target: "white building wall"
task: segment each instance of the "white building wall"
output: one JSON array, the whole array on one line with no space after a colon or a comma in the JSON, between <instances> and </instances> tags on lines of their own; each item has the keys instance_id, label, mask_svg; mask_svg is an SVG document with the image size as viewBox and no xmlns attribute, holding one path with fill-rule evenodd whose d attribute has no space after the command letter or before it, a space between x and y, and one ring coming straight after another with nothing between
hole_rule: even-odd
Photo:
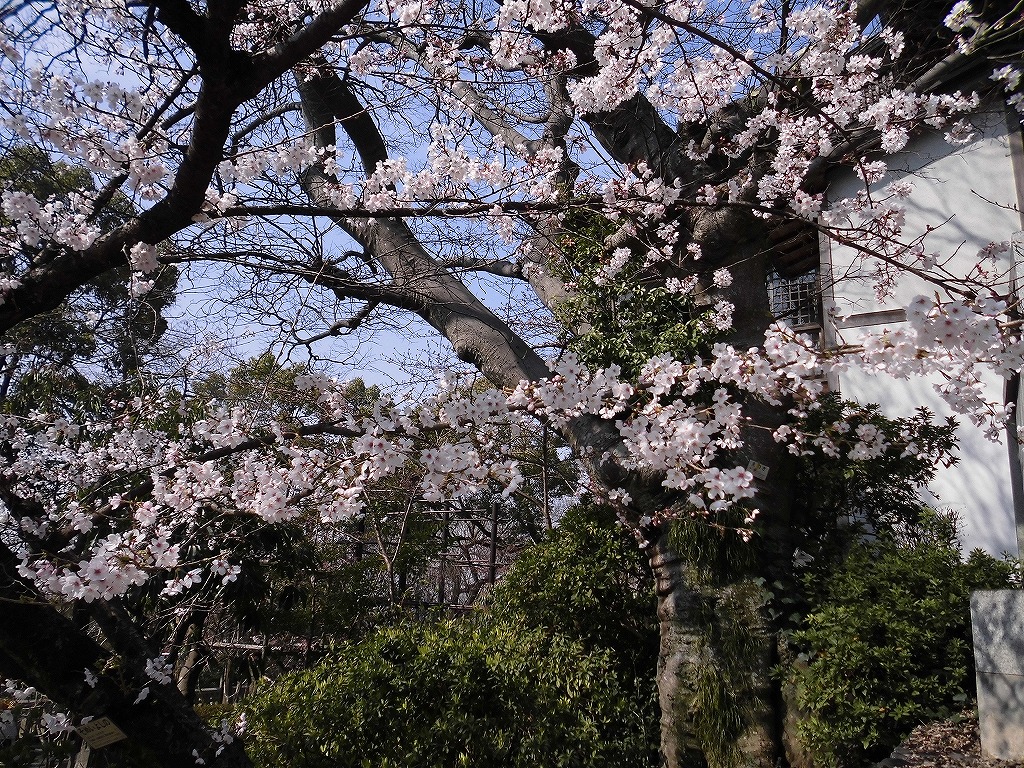
<instances>
[{"instance_id":1,"label":"white building wall","mask_svg":"<svg viewBox=\"0 0 1024 768\"><path fill-rule=\"evenodd\" d=\"M975 115L977 138L967 145L951 146L936 132L914 139L906 150L888 158L890 173L876 188L881 195L894 180L910 181L915 187L907 206L904 240L923 235L925 252L950 257L946 267L951 273L965 275L977 261L977 252L992 242L1008 241L1021 226L1014 166L1015 159L1020 173L1019 128L1009 129L1002 109ZM930 488L937 507L956 510L962 520L965 550L981 547L996 555L1017 552L1014 505L1007 444L987 441L980 431L961 418L958 432L960 463L949 469L940 469ZM852 249L826 241L823 245L823 291L826 304L831 303L842 320L832 322L826 317L825 341L855 344L863 332L899 327L905 323L903 309L916 294L935 295L936 285L906 274L896 285L892 296L879 301L874 292L878 278L867 270ZM886 416L908 416L923 405L942 417L951 413L927 379L906 381L853 368L843 374L837 384L844 397L865 403L879 403ZM864 185L851 173L831 180L827 196L832 200L854 196ZM1013 261L1009 253L1002 255L998 267L1008 285ZM988 396L1003 401L1003 382L990 378Z\"/></svg>"}]
</instances>

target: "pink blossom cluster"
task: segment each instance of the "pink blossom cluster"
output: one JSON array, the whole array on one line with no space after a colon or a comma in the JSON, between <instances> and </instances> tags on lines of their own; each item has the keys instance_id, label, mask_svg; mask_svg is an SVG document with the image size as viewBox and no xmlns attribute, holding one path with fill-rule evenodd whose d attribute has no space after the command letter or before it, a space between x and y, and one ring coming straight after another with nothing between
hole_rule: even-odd
<instances>
[{"instance_id":1,"label":"pink blossom cluster","mask_svg":"<svg viewBox=\"0 0 1024 768\"><path fill-rule=\"evenodd\" d=\"M117 597L155 577L164 579L163 597L174 600L203 585L228 584L239 574L229 549L211 541L215 552L187 561L181 541L208 528L224 508L270 524L311 513L329 523L360 513L365 492L395 473L413 471L422 499L433 502L479 493L498 484L508 496L523 482L515 461L506 454L509 431L523 428L523 419L542 418L559 426L588 415L610 423L622 439L627 453L603 458L624 468L664 473L664 487L688 491L691 505L717 512L754 495L752 477L745 469L721 465L742 442L743 410L733 393L743 392L766 399L813 397L818 385L807 341L775 328L764 352L752 349L742 353L719 344L711 361L686 364L663 357L650 361L636 385L622 380L616 368L591 373L569 355L554 363L549 380L522 384L507 395L493 389L470 396L447 390L407 411L382 402L360 417L343 406L343 386L327 378L309 375L300 382L327 420L307 425L318 440L295 440L303 428L262 420L240 407L211 402L205 412L173 435L142 426L157 413L182 419L176 401L139 400L124 404L120 417L77 425L39 413L29 420L8 419L6 439L18 453L4 468L7 482L39 499L45 515L14 520L23 539L21 573L53 597L90 601ZM113 471L142 480L136 488L94 496ZM67 555L42 554L34 544L65 530ZM711 396L708 405L694 405L694 397L705 391Z\"/></svg>"},{"instance_id":2,"label":"pink blossom cluster","mask_svg":"<svg viewBox=\"0 0 1024 768\"><path fill-rule=\"evenodd\" d=\"M908 328L867 335L862 339L863 349L860 356L864 364L877 371L884 371L898 378L934 374L941 380L934 387L955 412L964 415L983 428L990 439L1000 439L1013 407L994 400L983 382L987 371L1003 380L1024 368L1024 347L1015 333L1005 333L1000 325L1008 307L1002 300L980 298L972 302L961 300L939 301L932 297L917 296L907 310Z\"/></svg>"},{"instance_id":3,"label":"pink blossom cluster","mask_svg":"<svg viewBox=\"0 0 1024 768\"><path fill-rule=\"evenodd\" d=\"M343 70L388 107L366 105L374 120L399 126L386 138L400 151L367 167L340 124L335 147L317 147L286 103L276 122L263 95L239 107L228 140L199 184L200 208L172 240L229 252L236 243L259 243L268 221L287 230L288 220L250 216L263 203L285 201L300 180L322 171L334 219L409 209L450 214L472 208L450 232L486 217L517 256L528 255L508 211L526 211L535 223L571 190L641 247L610 246L596 272L598 284L630 279L668 264L697 265L704 256L675 210L744 206L765 217L786 207L837 241L860 248L883 296L908 272L932 280L943 259L904 237L908 185L891 184L883 196L871 189L889 172L886 161L861 155L861 139L876 135L883 152L897 152L920 128L948 129L952 141L966 138L957 118L978 106L974 94L920 94L891 87L886 68L904 54L901 34L883 29L874 40L855 23L855 11L813 4L791 12L783 38L766 2L745 7L757 34L733 39L715 7L697 0L653 4L631 0L509 0L452 29L459 10L440 0L384 0L294 71L297 81ZM227 533L194 557L187 546L234 514L265 525L307 519L336 524L362 512L373 489L400 475L413 476L416 495L430 502L476 495L496 485L513 494L524 480L507 448L509 437L538 419L568 432L594 420L620 440L616 450L588 458L595 487L606 461L625 471L654 476L687 509L712 515L753 502L754 476L735 459L748 425L744 407L750 399L810 409L839 358L779 324L770 328L760 349L717 344L707 359L652 358L633 382L614 366L591 372L569 354L552 363L549 378L471 395L448 389L404 411L387 402L356 414L338 383L316 373L299 377L295 388L309 396L310 416L298 424L273 420L239 405L214 402L187 418L171 396L121 404L113 415L77 425L62 415L35 413L3 422L11 455L0 463L6 482L32 504L9 512L3 531L21 539L22 573L55 599L108 600L156 578L169 602L230 584L239 574ZM0 191L0 208L9 224L0 235L10 272L0 275L0 299L20 287L40 248L82 253L103 240L93 207L110 182L144 214L161 206L187 164L194 106L200 95L198 71L153 66L134 46L139 20L117 3L64 3L92 75L60 61L47 68L6 29L0 30L1 98L17 107L0 120L3 136L33 145L90 176L80 189L46 201L10 186ZM855 353L869 368L899 376L939 374L941 395L995 436L1009 413L985 394L983 371L1010 378L1024 362L1006 303L977 290L962 300L916 299L908 309L909 327L866 336ZM620 163L599 155L585 121L640 96L695 137L685 151L693 165L731 166L756 153L764 154L766 173L709 174L690 186L662 175L657 162ZM273 1L256 8L230 33L237 51L267 52L330 3ZM805 189L809 171L849 153L864 190L821 211L822 197ZM138 235L117 247L134 272L130 290L137 299L152 287L162 250ZM595 31L593 61L581 75L574 52L548 50L538 35L574 26ZM707 270L708 324L728 333L736 307L724 296L733 275L715 264ZM842 422L818 436L777 429L793 451L836 451ZM853 428L851 459L874 457L888 447L876 429ZM956 3L946 23L955 33L977 31L979 21L968 3ZM666 270L663 285L674 293L702 290L699 277ZM1021 70L1009 64L992 75L1019 104ZM737 130L722 130L742 97L760 106ZM151 58L188 53L170 31ZM628 508L628 489L604 489L609 500ZM978 269L973 288L997 277ZM294 97L294 82L282 80L281 91ZM382 275L370 287L390 287Z\"/></svg>"},{"instance_id":4,"label":"pink blossom cluster","mask_svg":"<svg viewBox=\"0 0 1024 768\"><path fill-rule=\"evenodd\" d=\"M85 214L77 211L74 198L70 205L55 199L42 204L30 194L18 191L4 191L0 197L0 210L14 222L19 240L29 247L36 247L45 241L52 241L66 246L76 251L86 250L100 234L99 228L90 222Z\"/></svg>"}]
</instances>

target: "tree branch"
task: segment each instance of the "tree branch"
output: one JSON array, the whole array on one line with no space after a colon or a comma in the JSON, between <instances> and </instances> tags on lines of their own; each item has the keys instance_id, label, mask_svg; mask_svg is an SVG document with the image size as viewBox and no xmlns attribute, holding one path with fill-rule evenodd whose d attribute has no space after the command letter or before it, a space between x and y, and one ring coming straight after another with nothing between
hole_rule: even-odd
<instances>
[{"instance_id":1,"label":"tree branch","mask_svg":"<svg viewBox=\"0 0 1024 768\"><path fill-rule=\"evenodd\" d=\"M488 273L503 277L525 280L522 265L503 259L487 259L468 257L462 257L443 262L448 269Z\"/></svg>"},{"instance_id":2,"label":"tree branch","mask_svg":"<svg viewBox=\"0 0 1024 768\"><path fill-rule=\"evenodd\" d=\"M60 707L79 716L109 716L130 740L106 747L111 758L129 754L129 749L149 764L163 768L194 768L196 761L193 749L213 768L252 768L238 741L216 756L219 746L192 708L174 686L165 686L143 702L133 703L142 687L147 684L144 658L123 659L115 668L121 670L118 678L103 671L111 655L68 618L54 608L33 586L18 575L19 558L0 540L0 623L5 629L0 635L0 674L29 684L43 692ZM89 686L85 679L86 669L96 675L96 687ZM129 628L122 624L122 634Z\"/></svg>"},{"instance_id":3,"label":"tree branch","mask_svg":"<svg viewBox=\"0 0 1024 768\"><path fill-rule=\"evenodd\" d=\"M497 385L513 387L522 379L537 379L547 374L547 368L537 353L496 316L455 276L428 254L405 223L397 218L363 219L334 215L334 219L392 276L395 289L407 292L410 302L419 306L418 314L449 340L460 359L473 364ZM354 144L368 174L386 157L384 143L370 116L336 74L318 74L299 83L304 116L318 146L325 147L335 145L334 117L338 119ZM321 166L308 169L301 179L305 192L316 206L328 201L331 182Z\"/></svg>"}]
</instances>

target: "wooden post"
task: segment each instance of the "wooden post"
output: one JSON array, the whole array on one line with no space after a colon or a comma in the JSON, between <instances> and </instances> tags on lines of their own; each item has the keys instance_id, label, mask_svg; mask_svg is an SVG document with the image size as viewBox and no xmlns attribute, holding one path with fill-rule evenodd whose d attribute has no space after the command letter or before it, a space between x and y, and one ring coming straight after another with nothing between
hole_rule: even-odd
<instances>
[{"instance_id":1,"label":"wooden post","mask_svg":"<svg viewBox=\"0 0 1024 768\"><path fill-rule=\"evenodd\" d=\"M443 607L446 603L445 567L447 557L449 526L449 510L446 504L442 511L441 551L440 552L438 574L438 605Z\"/></svg>"},{"instance_id":2,"label":"wooden post","mask_svg":"<svg viewBox=\"0 0 1024 768\"><path fill-rule=\"evenodd\" d=\"M488 567L488 580L491 585L494 585L496 578L496 561L498 530L498 517L499 503L497 498L492 498L491 507L491 528L490 545Z\"/></svg>"}]
</instances>

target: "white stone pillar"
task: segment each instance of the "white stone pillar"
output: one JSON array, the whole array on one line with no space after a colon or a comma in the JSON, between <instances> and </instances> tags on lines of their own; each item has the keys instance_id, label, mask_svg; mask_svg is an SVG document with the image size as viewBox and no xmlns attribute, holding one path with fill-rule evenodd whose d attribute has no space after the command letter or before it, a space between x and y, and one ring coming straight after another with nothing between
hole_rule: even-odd
<instances>
[{"instance_id":1,"label":"white stone pillar","mask_svg":"<svg viewBox=\"0 0 1024 768\"><path fill-rule=\"evenodd\" d=\"M1024 591L1017 590L974 591L971 600L971 610L978 695L979 720L982 752L987 756L1010 761L1024 761Z\"/></svg>"}]
</instances>

